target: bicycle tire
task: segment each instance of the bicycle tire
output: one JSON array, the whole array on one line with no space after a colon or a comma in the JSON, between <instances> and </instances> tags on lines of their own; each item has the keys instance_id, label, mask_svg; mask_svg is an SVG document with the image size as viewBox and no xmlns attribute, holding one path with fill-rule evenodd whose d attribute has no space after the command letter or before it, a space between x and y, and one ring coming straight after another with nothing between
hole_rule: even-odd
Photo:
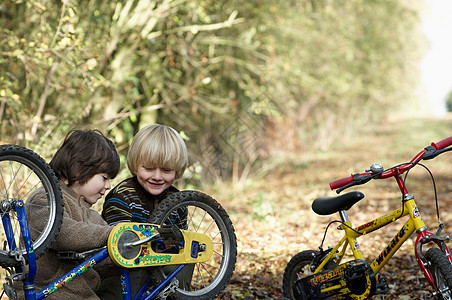
<instances>
[{"instance_id":1,"label":"bicycle tire","mask_svg":"<svg viewBox=\"0 0 452 300\"><path fill-rule=\"evenodd\" d=\"M160 225L167 224L171 224L170 217L172 212L186 208L188 212L187 228L182 228L192 231L203 233L211 237L214 247L214 252L210 260L204 263L199 263L194 266L190 282L180 282L179 286L171 297L173 299L212 299L216 297L225 289L231 278L235 268L237 253L237 246L235 230L231 221L227 213L219 203L211 197L203 193L196 191L182 191L170 195L163 201L158 206L153 212L150 217L150 223ZM166 277L165 267L152 267L150 274L152 281L157 284L161 283Z\"/></svg>"},{"instance_id":2,"label":"bicycle tire","mask_svg":"<svg viewBox=\"0 0 452 300\"><path fill-rule=\"evenodd\" d=\"M284 272L283 279L283 294L285 299L295 300L301 299L305 300L309 299L304 290L301 291L301 295L296 298L293 290L294 288L294 284L300 279L307 276L312 275L311 266L314 256L318 255L319 251L311 250L306 250L301 252L300 252L293 256L287 265Z\"/></svg>"},{"instance_id":3,"label":"bicycle tire","mask_svg":"<svg viewBox=\"0 0 452 300\"><path fill-rule=\"evenodd\" d=\"M313 274L313 270L318 266L314 264L314 258L320 254L320 251L314 250L305 250L300 252L293 256L286 266L283 276L283 293L284 299L293 300L306 300L310 299L310 298L303 289L300 291L300 295L294 295L294 289L295 283L299 280L303 278ZM330 260L322 270L328 270L333 269L338 265L334 262Z\"/></svg>"},{"instance_id":4,"label":"bicycle tire","mask_svg":"<svg viewBox=\"0 0 452 300\"><path fill-rule=\"evenodd\" d=\"M445 254L438 248L429 248L425 254L425 257L428 263L428 268L432 275L434 283L438 291L436 295L437 299L452 299L452 266L450 262L447 258Z\"/></svg>"},{"instance_id":5,"label":"bicycle tire","mask_svg":"<svg viewBox=\"0 0 452 300\"><path fill-rule=\"evenodd\" d=\"M63 216L63 202L60 187L57 179L52 169L38 154L27 148L15 145L0 145L0 213L2 217L9 214L16 247L15 256L5 236L5 230L3 226L0 236L1 247L0 252L0 266L7 267L19 266L22 262L14 256L20 257L19 253L23 256L26 262L28 262L28 257L14 204L19 200L23 201L29 225L29 229L33 244L33 251L36 258L44 254L53 242L59 232ZM31 200L33 195L42 190L46 195L46 199L41 199L39 206ZM38 216L34 217L34 211L44 212L45 215L39 213L39 225L33 226L32 224L38 220Z\"/></svg>"}]
</instances>

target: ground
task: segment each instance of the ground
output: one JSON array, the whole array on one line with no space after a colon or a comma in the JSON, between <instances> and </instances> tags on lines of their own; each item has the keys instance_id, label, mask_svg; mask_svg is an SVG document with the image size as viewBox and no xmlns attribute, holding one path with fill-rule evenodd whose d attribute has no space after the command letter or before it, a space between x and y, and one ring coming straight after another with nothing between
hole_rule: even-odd
<instances>
[{"instance_id":1,"label":"ground","mask_svg":"<svg viewBox=\"0 0 452 300\"><path fill-rule=\"evenodd\" d=\"M438 119L420 119L391 121L371 130L367 130L328 151L312 151L307 147L296 154L288 154L282 159L278 157L279 164L259 178L251 178L241 185L224 184L206 188L205 192L217 199L225 208L233 221L238 241L238 259L233 277L220 299L282 299L282 280L285 267L291 258L301 250L318 249L324 234L326 225L333 220L338 220L337 216L318 216L311 211L311 202L318 196L335 196L334 192L329 190L328 183L356 172L362 172L375 162L382 163L385 168L408 161L430 143L444 139L452 134L452 118ZM412 236L382 270L382 274L388 278L390 290L384 297L374 297L374 299L433 299L432 292L422 274L414 256L413 248L414 240ZM361 191L367 196L348 211L351 221L356 225L365 223L400 207L400 194L393 180L375 180L354 189ZM452 216L449 212L452 206L452 182L451 177L452 151L424 163L433 173L438 194L439 213L447 234L451 232ZM418 167L411 171L406 185L414 197L424 220L431 231L435 231L438 225L432 180L424 168ZM381 252L402 225L400 221L394 226L390 225L359 239L360 245L365 257L369 261ZM332 225L326 234L325 247L337 241L340 232Z\"/></svg>"},{"instance_id":2,"label":"ground","mask_svg":"<svg viewBox=\"0 0 452 300\"><path fill-rule=\"evenodd\" d=\"M230 186L213 189L208 192L219 200L229 213L236 229L239 253L235 272L229 285L221 299L282 299L282 279L285 267L292 256L300 251L308 249L318 249L328 221L337 220L338 216L319 216L312 212L310 205L313 199L320 196L335 196L328 186L329 182L357 172L363 172L374 162L382 163L385 168L408 161L432 142L436 142L450 136L452 132L452 119L399 120L386 123L379 128L367 131L331 151L323 152L304 152L287 158L287 161L258 180L251 180L240 187ZM374 297L374 299L433 299L432 291L419 268L413 252L414 233L383 269L382 274L388 278L390 290L384 297ZM367 196L347 212L354 225L364 224L401 206L401 194L393 179L371 181L365 185L350 189L361 191ZM448 213L452 205L452 181L450 177L452 162L452 151L424 163L433 173L438 195L440 217L446 228L446 233L451 233L452 215ZM410 171L407 183L408 189L414 196L425 222L431 231L436 231L438 225L432 180L428 172L421 166ZM360 245L366 259L370 261L383 250L402 225L400 221L394 225L390 225L359 239ZM326 237L325 246L336 242L340 232L331 226Z\"/></svg>"}]
</instances>

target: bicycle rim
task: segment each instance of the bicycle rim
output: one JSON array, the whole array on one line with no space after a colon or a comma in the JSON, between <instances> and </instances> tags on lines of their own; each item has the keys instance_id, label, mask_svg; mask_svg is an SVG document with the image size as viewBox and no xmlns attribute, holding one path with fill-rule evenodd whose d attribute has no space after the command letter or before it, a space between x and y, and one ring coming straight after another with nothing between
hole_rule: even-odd
<instances>
[{"instance_id":1,"label":"bicycle rim","mask_svg":"<svg viewBox=\"0 0 452 300\"><path fill-rule=\"evenodd\" d=\"M204 194L191 191L187 191L174 194L175 201L169 201L166 205L162 202L157 209L162 212L153 214L149 223L160 224L169 224L172 212L185 207L188 211L187 220L188 230L205 234L210 237L213 243L213 256L206 262L184 267L192 268L193 272L189 283L179 278L179 288L177 289L176 298L185 299L208 299L216 297L228 284L233 272L235 265L237 252L236 247L236 239L232 223L226 213L216 201ZM160 276L160 279L165 278L168 272L165 268L158 268L153 274ZM188 196L188 199L177 199L177 194Z\"/></svg>"},{"instance_id":2,"label":"bicycle rim","mask_svg":"<svg viewBox=\"0 0 452 300\"><path fill-rule=\"evenodd\" d=\"M16 246L16 254L20 253L27 260L26 251L20 225L14 204L21 200L25 205L30 233L32 238L34 253L37 258L44 253L53 241L60 228L62 216L62 200L57 180L52 171L45 161L32 151L22 147L16 146L8 145L0 147L0 190L1 216L9 215L14 242ZM3 230L0 235L0 264L4 266L13 266L21 264L11 255L12 245L7 240ZM30 202L31 196L40 191L45 191L46 198L38 203ZM45 213L39 215L39 222L37 222L38 216L33 217L33 212L38 210Z\"/></svg>"}]
</instances>

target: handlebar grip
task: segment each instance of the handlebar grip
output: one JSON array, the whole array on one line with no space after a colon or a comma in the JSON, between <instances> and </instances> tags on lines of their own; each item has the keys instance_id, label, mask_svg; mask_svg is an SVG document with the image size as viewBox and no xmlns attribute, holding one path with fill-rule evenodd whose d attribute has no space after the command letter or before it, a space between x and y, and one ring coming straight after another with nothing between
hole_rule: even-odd
<instances>
[{"instance_id":1,"label":"handlebar grip","mask_svg":"<svg viewBox=\"0 0 452 300\"><path fill-rule=\"evenodd\" d=\"M431 145L433 147L437 150L443 149L451 145L452 145L452 136L435 143L432 142Z\"/></svg>"},{"instance_id":2,"label":"handlebar grip","mask_svg":"<svg viewBox=\"0 0 452 300\"><path fill-rule=\"evenodd\" d=\"M333 190L341 187L352 182L353 182L353 175L350 176L345 178L339 179L335 181L329 183L330 189Z\"/></svg>"}]
</instances>

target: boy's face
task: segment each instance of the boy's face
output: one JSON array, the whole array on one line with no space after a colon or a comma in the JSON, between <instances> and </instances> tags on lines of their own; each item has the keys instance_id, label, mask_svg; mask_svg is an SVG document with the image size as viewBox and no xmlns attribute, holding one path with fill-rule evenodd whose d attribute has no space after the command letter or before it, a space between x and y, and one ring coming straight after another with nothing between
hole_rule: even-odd
<instances>
[{"instance_id":1,"label":"boy's face","mask_svg":"<svg viewBox=\"0 0 452 300\"><path fill-rule=\"evenodd\" d=\"M138 181L143 188L148 192L153 195L159 195L173 184L176 175L176 171L169 169L157 167L157 168L139 165L137 171L137 177Z\"/></svg>"},{"instance_id":2,"label":"boy's face","mask_svg":"<svg viewBox=\"0 0 452 300\"><path fill-rule=\"evenodd\" d=\"M102 198L108 189L109 190L111 187L108 175L104 173L100 173L95 175L86 182L85 184L81 185L77 182L72 185L71 187L79 196L83 196L88 203L92 205L96 203L98 199Z\"/></svg>"}]
</instances>

